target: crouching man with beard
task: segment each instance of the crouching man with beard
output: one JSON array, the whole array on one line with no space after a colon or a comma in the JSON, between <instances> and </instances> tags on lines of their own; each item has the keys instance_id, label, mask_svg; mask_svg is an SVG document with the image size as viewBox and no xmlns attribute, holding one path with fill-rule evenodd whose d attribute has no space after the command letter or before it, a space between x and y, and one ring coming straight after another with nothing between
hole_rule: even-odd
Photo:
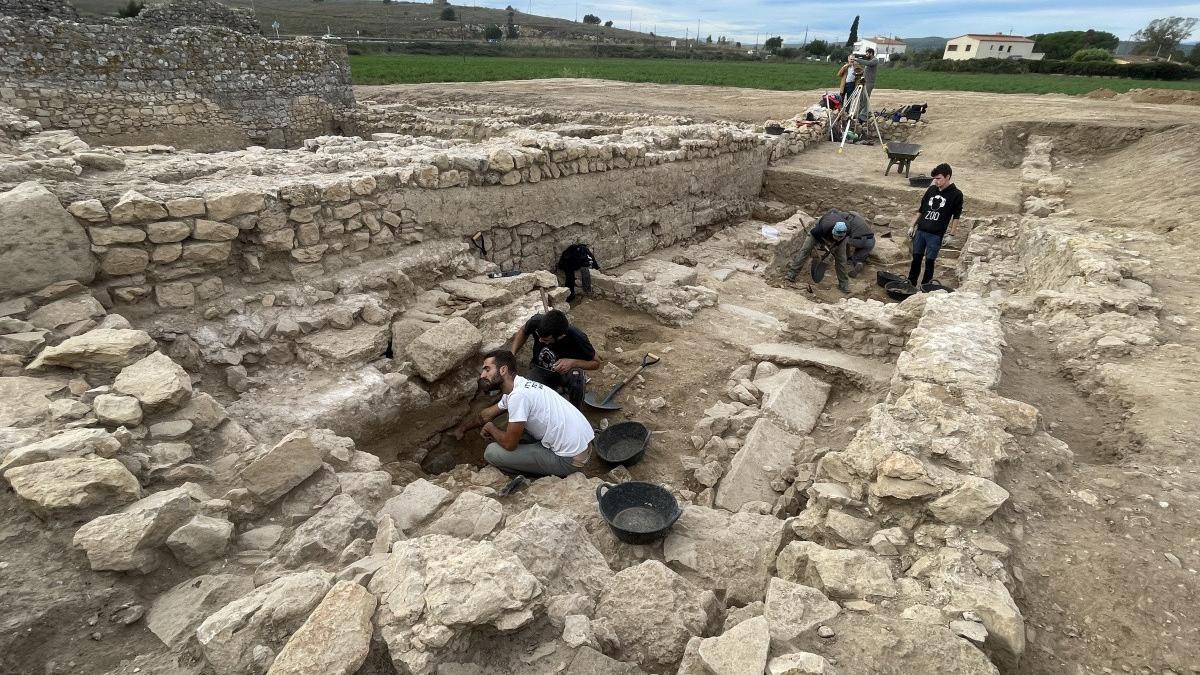
<instances>
[{"instance_id":1,"label":"crouching man with beard","mask_svg":"<svg viewBox=\"0 0 1200 675\"><path fill-rule=\"evenodd\" d=\"M580 411L551 388L517 375L517 363L512 351L496 350L485 355L480 377L484 385L492 391L499 389L502 395L499 402L463 422L453 433L459 439L470 429L482 427L481 435L492 442L485 449L484 458L488 463L507 473L540 476L551 475L564 477L583 468L588 460L594 432L589 422ZM503 413L508 415L507 426L501 430L493 421Z\"/></svg>"}]
</instances>

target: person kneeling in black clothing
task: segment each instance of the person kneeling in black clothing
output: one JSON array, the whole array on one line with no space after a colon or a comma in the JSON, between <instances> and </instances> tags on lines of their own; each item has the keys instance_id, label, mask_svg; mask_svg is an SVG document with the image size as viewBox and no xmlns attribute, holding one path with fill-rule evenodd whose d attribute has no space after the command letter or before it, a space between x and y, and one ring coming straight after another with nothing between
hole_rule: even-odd
<instances>
[{"instance_id":1,"label":"person kneeling in black clothing","mask_svg":"<svg viewBox=\"0 0 1200 675\"><path fill-rule=\"evenodd\" d=\"M528 378L559 391L576 407L582 407L586 386L584 371L600 368L601 361L585 333L570 325L565 314L557 310L552 310L544 314L533 315L511 340L511 353L518 354L528 338L533 337L532 354Z\"/></svg>"}]
</instances>

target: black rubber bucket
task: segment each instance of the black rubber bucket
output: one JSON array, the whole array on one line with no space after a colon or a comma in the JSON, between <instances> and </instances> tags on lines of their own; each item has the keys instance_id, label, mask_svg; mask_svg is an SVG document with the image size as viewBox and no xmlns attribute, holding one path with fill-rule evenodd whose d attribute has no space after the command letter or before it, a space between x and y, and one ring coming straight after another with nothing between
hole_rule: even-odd
<instances>
[{"instance_id":1,"label":"black rubber bucket","mask_svg":"<svg viewBox=\"0 0 1200 675\"><path fill-rule=\"evenodd\" d=\"M919 289L911 284L906 279L901 282L890 282L884 288L889 297L893 299L901 302L919 293Z\"/></svg>"},{"instance_id":2,"label":"black rubber bucket","mask_svg":"<svg viewBox=\"0 0 1200 675\"><path fill-rule=\"evenodd\" d=\"M669 491L657 484L635 481L616 484L603 483L597 487L596 494L599 511L617 538L625 543L639 545L651 543L665 537L671 527L682 514L676 499Z\"/></svg>"},{"instance_id":3,"label":"black rubber bucket","mask_svg":"<svg viewBox=\"0 0 1200 675\"><path fill-rule=\"evenodd\" d=\"M634 421L628 421L613 425L602 431L594 441L598 455L605 462L611 465L621 465L630 466L637 463L643 459L650 435L648 428L642 423Z\"/></svg>"},{"instance_id":4,"label":"black rubber bucket","mask_svg":"<svg viewBox=\"0 0 1200 675\"><path fill-rule=\"evenodd\" d=\"M886 288L887 284L895 282L902 282L907 283L907 277L892 272L881 270L877 272L877 285L880 287Z\"/></svg>"},{"instance_id":5,"label":"black rubber bucket","mask_svg":"<svg viewBox=\"0 0 1200 675\"><path fill-rule=\"evenodd\" d=\"M953 293L954 289L946 286L936 281L935 281L921 285L921 291L928 293L939 291L945 291L949 293Z\"/></svg>"},{"instance_id":6,"label":"black rubber bucket","mask_svg":"<svg viewBox=\"0 0 1200 675\"><path fill-rule=\"evenodd\" d=\"M915 176L909 177L910 186L926 188L932 184L932 177L924 175Z\"/></svg>"}]
</instances>

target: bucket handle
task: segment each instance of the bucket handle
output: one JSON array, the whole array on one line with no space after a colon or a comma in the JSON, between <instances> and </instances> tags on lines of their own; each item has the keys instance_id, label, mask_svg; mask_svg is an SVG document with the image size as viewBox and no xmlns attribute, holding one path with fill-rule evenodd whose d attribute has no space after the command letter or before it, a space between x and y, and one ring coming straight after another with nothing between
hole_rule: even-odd
<instances>
[{"instance_id":1,"label":"bucket handle","mask_svg":"<svg viewBox=\"0 0 1200 675\"><path fill-rule=\"evenodd\" d=\"M598 503L608 491L608 490L616 485L607 483L602 483L598 485L595 492Z\"/></svg>"}]
</instances>

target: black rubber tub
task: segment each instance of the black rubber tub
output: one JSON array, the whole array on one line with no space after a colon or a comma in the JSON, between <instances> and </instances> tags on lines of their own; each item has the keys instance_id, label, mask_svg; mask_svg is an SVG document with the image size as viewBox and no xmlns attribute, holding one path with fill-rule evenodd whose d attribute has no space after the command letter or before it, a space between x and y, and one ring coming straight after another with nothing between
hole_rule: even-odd
<instances>
[{"instance_id":1,"label":"black rubber tub","mask_svg":"<svg viewBox=\"0 0 1200 675\"><path fill-rule=\"evenodd\" d=\"M926 188L932 184L932 177L924 175L915 176L909 177L910 186Z\"/></svg>"},{"instance_id":2,"label":"black rubber tub","mask_svg":"<svg viewBox=\"0 0 1200 675\"><path fill-rule=\"evenodd\" d=\"M597 487L596 494L599 511L617 538L625 543L639 545L651 543L664 537L682 514L677 501L671 493L660 485L637 481L616 484L603 483Z\"/></svg>"},{"instance_id":3,"label":"black rubber tub","mask_svg":"<svg viewBox=\"0 0 1200 675\"><path fill-rule=\"evenodd\" d=\"M877 285L880 287L886 288L887 284L897 282L907 283L907 277L892 272L881 270L877 272Z\"/></svg>"},{"instance_id":4,"label":"black rubber tub","mask_svg":"<svg viewBox=\"0 0 1200 675\"><path fill-rule=\"evenodd\" d=\"M921 291L927 293L939 291L945 291L952 294L955 290L936 281L934 281L921 286Z\"/></svg>"},{"instance_id":5,"label":"black rubber tub","mask_svg":"<svg viewBox=\"0 0 1200 675\"><path fill-rule=\"evenodd\" d=\"M642 422L628 421L615 424L600 432L594 441L597 453L602 460L611 465L634 465L643 459L650 436L648 428Z\"/></svg>"},{"instance_id":6,"label":"black rubber tub","mask_svg":"<svg viewBox=\"0 0 1200 675\"><path fill-rule=\"evenodd\" d=\"M901 302L919 293L920 289L910 284L906 279L901 282L889 282L884 288L889 297L893 299Z\"/></svg>"}]
</instances>

